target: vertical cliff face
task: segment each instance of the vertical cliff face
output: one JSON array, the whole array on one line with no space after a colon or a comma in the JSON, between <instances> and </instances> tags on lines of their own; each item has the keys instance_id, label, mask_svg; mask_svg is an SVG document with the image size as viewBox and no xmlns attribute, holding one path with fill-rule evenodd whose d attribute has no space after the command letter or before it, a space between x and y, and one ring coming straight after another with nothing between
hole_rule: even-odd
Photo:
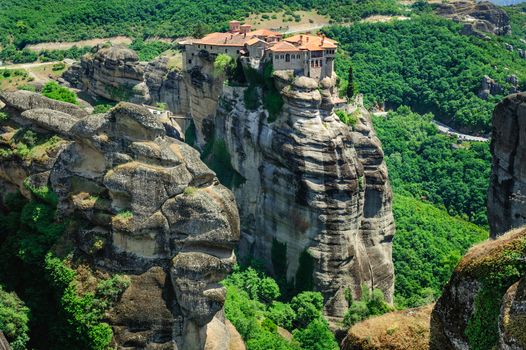
<instances>
[{"instance_id":1,"label":"vertical cliff face","mask_svg":"<svg viewBox=\"0 0 526 350\"><path fill-rule=\"evenodd\" d=\"M488 214L491 232L492 236L497 236L513 228L520 227L526 223L526 107L526 94L522 93L508 96L497 106L493 115L493 124L491 150L493 156L492 165L492 172L488 196Z\"/></svg>"},{"instance_id":2,"label":"vertical cliff face","mask_svg":"<svg viewBox=\"0 0 526 350\"><path fill-rule=\"evenodd\" d=\"M10 109L19 111L19 118L36 130L53 131L68 140L54 155L47 168L36 174L23 163L11 165L19 167L21 176L16 177L0 170L2 181L22 188L21 180L28 175L31 182L39 181L36 186L48 185L58 196L58 218L68 218L74 222L75 254L91 263L93 267L111 273L129 274L131 283L120 299L107 314L107 320L113 328L115 346L124 349L229 349L230 335L223 314L225 290L219 283L226 275L235 261L233 249L239 238L239 218L233 194L218 183L214 173L201 162L198 152L181 141L167 136L164 125L144 107L123 102L106 114L78 116L52 109L55 104L43 97L38 104L26 102L37 100L33 93L17 92L0 96ZM59 104L65 112L69 104Z\"/></svg>"},{"instance_id":3,"label":"vertical cliff face","mask_svg":"<svg viewBox=\"0 0 526 350\"><path fill-rule=\"evenodd\" d=\"M357 297L362 284L383 290L388 300L392 300L394 275L391 254L391 243L394 231L391 203L392 196L382 152L366 111L360 108L356 112L360 117L354 130L342 123L334 113L332 100L335 95L335 77L318 82L306 77L294 78L285 73L274 76L284 102L282 111L276 122L269 122L267 112L261 108L254 111L248 110L244 101L245 88L224 86L215 120L217 142L224 142L234 168L246 181L234 190L240 211L242 230L241 255L261 259L278 275L283 274L299 288L313 288L322 292L326 301L326 313L331 316L342 317L348 306L343 293L347 287Z\"/></svg>"}]
</instances>

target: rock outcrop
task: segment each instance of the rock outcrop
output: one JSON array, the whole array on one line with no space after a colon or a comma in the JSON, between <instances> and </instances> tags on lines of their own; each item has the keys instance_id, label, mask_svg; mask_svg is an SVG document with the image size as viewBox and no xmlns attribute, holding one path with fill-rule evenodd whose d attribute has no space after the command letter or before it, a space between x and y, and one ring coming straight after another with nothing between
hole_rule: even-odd
<instances>
[{"instance_id":1,"label":"rock outcrop","mask_svg":"<svg viewBox=\"0 0 526 350\"><path fill-rule=\"evenodd\" d=\"M509 288L503 299L500 316L499 317L499 344L502 349L510 350L521 349L526 349L526 276L520 280Z\"/></svg>"},{"instance_id":2,"label":"rock outcrop","mask_svg":"<svg viewBox=\"0 0 526 350\"><path fill-rule=\"evenodd\" d=\"M524 261L526 254L526 229L522 228L507 233L495 240L490 240L472 248L462 259L444 290L433 311L431 325L432 350L458 350L479 348L476 344L484 344L487 348L510 349L526 349L523 336L526 325L523 300L524 284L521 278L526 272Z\"/></svg>"},{"instance_id":3,"label":"rock outcrop","mask_svg":"<svg viewBox=\"0 0 526 350\"><path fill-rule=\"evenodd\" d=\"M247 110L244 99L246 88L225 86L223 77L213 70L213 57L201 50L192 60L200 63L191 69L180 73L166 70L167 64L159 60L145 66L133 59L117 64L105 56L123 56L111 52L117 48L109 48L82 59L83 74L74 74L68 81L84 81L83 87L100 95L104 93L103 86L124 83L114 77L119 77L131 70L131 85L147 87L133 91L148 91L139 99L151 101L167 101L172 112L189 115L195 127L197 147L203 150L221 151L232 159L228 173L246 181L234 190L240 211L243 235L240 251L245 257L250 255L267 262L277 275L284 274L291 283L295 283L302 288L314 288L324 293L327 315L342 317L348 306L343 291L349 287L358 298L363 284L384 290L387 300L392 301L394 276L391 254L391 241L395 230L391 208L392 195L380 143L376 137L368 114L361 106L351 111L360 117L354 130L339 121L333 110L333 100L336 96L335 77L326 79L320 83L307 77L291 80L288 73L276 77L279 93L286 102L277 122L270 122L265 109ZM272 249L278 247L285 247L284 268L273 268L270 257ZM124 68L127 64L144 68ZM229 163L224 156L219 163ZM244 62L246 68L253 63ZM103 68L109 65L114 71ZM259 67L250 67L250 72Z\"/></svg>"},{"instance_id":4,"label":"rock outcrop","mask_svg":"<svg viewBox=\"0 0 526 350\"><path fill-rule=\"evenodd\" d=\"M526 224L526 161L523 157L526 153L526 131L525 127L526 117L526 92L506 97L496 108L493 115L493 122L491 150L493 156L492 165L492 172L488 196L488 217L492 236L497 236L513 228L521 227Z\"/></svg>"},{"instance_id":5,"label":"rock outcrop","mask_svg":"<svg viewBox=\"0 0 526 350\"><path fill-rule=\"evenodd\" d=\"M143 107L128 103L118 104L109 113L80 117L51 109L33 108L36 95L24 93L28 101L13 103L4 94L2 99L10 109L15 108L26 123L57 134L66 140L48 163L49 168L35 174L23 166L19 166L23 174L36 186L48 185L58 196L57 218L72 218L76 228L74 232L76 253L91 262L93 267L111 273L129 274L131 283L115 306L106 315L113 329L115 346L120 349L206 349L229 350L231 329L225 323L223 308L225 290L219 283L226 275L235 261L233 249L239 238L239 217L232 193L218 182L214 173L201 162L198 152L181 141L167 136L166 129L156 116ZM2 183L12 181L1 170ZM23 188L16 180L13 185Z\"/></svg>"},{"instance_id":6,"label":"rock outcrop","mask_svg":"<svg viewBox=\"0 0 526 350\"><path fill-rule=\"evenodd\" d=\"M247 109L244 102L245 88L225 86L221 96L215 122L215 143L224 143L224 147L231 157L231 166L246 180L234 190L240 211L242 230L241 255L261 259L278 276L285 277L299 288L313 288L322 292L325 298L325 311L329 316L342 317L348 306L343 292L348 287L357 298L362 284L383 290L387 300L392 301L394 275L391 254L391 242L395 231L391 207L392 194L379 141L376 137L367 112L361 107L351 112L359 118L353 130L338 119L333 110L336 77L327 78L320 82L306 77L294 77L286 72L279 72L274 79L284 101L282 111L275 122L269 121L268 113L261 107L253 111Z\"/></svg>"},{"instance_id":7,"label":"rock outcrop","mask_svg":"<svg viewBox=\"0 0 526 350\"><path fill-rule=\"evenodd\" d=\"M127 101L139 104L154 105L158 103L165 103L168 109L174 113L180 113L182 109L182 103L186 104L184 91L181 87L182 81L182 74L176 69L170 67L169 58L161 57L151 62L140 62L137 54L131 49L121 46L96 46L92 52L82 57L80 63L73 64L63 75L64 80L74 87L88 92L96 98L100 97L113 101Z\"/></svg>"},{"instance_id":8,"label":"rock outcrop","mask_svg":"<svg viewBox=\"0 0 526 350\"><path fill-rule=\"evenodd\" d=\"M409 309L401 311L391 312L381 316L371 318L361 322L351 327L348 332L341 345L342 350L429 350L430 334L429 326L431 313L434 305L431 304L420 308Z\"/></svg>"},{"instance_id":9,"label":"rock outcrop","mask_svg":"<svg viewBox=\"0 0 526 350\"><path fill-rule=\"evenodd\" d=\"M486 33L490 33L498 35L505 35L511 33L510 19L507 13L502 9L488 1L477 2L471 1L453 1L455 2L439 3L433 4L436 13L441 16L451 19L458 22L464 23L463 33L477 36L483 38L488 38Z\"/></svg>"}]
</instances>

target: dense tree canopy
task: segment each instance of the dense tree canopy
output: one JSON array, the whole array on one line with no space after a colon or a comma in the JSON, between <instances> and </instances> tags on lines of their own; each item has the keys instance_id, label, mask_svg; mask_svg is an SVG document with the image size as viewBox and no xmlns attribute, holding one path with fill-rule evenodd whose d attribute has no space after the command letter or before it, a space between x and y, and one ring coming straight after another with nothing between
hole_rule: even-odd
<instances>
[{"instance_id":1,"label":"dense tree canopy","mask_svg":"<svg viewBox=\"0 0 526 350\"><path fill-rule=\"evenodd\" d=\"M252 13L268 12L285 9L295 10L304 9L317 9L319 13L329 15L336 21L354 20L376 13L387 14L399 12L396 0L292 0L225 0L220 2L212 0L193 1L189 0L117 0L113 1L99 0L64 0L58 7L55 0L19 0L17 1L4 1L0 6L0 41L5 44L12 42L20 49L26 44L47 41L73 41L97 37L104 37L117 35L178 37L213 30L225 29L228 21L232 19L240 20Z\"/></svg>"},{"instance_id":2,"label":"dense tree canopy","mask_svg":"<svg viewBox=\"0 0 526 350\"><path fill-rule=\"evenodd\" d=\"M386 23L361 23L346 27L331 27L326 30L327 34L339 41L344 52L337 59L336 66L339 77L344 80L348 77L348 70L352 63L354 82L358 90L365 95L365 100L369 106L384 102L390 107L396 107L403 104L408 105L417 111L435 113L436 117L451 124L478 132L488 132L490 128L491 113L495 105L503 96L492 96L486 101L477 96L483 76L488 75L503 86L506 92L511 87L506 81L507 76L515 74L523 84L526 80L526 67L516 51L512 52L505 49L503 39L495 37L488 41L473 37L459 34L461 26L451 21L427 14L413 17L409 20ZM519 42L517 47L526 47L524 43Z\"/></svg>"},{"instance_id":3,"label":"dense tree canopy","mask_svg":"<svg viewBox=\"0 0 526 350\"><path fill-rule=\"evenodd\" d=\"M374 117L374 124L383 147L389 171L389 177L395 192L409 194L419 199L423 199L445 209L453 216L460 216L480 225L487 225L486 205L487 191L489 180L491 156L488 143L457 143L456 138L440 134L436 126L431 123L431 115L421 115L411 112L406 106L394 112L389 113L387 117Z\"/></svg>"},{"instance_id":4,"label":"dense tree canopy","mask_svg":"<svg viewBox=\"0 0 526 350\"><path fill-rule=\"evenodd\" d=\"M394 202L394 212L397 230L393 243L393 256L396 277L395 284L395 300L398 307L410 307L422 305L430 302L441 295L442 288L449 279L454 268L463 254L474 244L488 237L488 233L479 227L460 218L452 217L445 212L432 205L407 196L396 195Z\"/></svg>"}]
</instances>

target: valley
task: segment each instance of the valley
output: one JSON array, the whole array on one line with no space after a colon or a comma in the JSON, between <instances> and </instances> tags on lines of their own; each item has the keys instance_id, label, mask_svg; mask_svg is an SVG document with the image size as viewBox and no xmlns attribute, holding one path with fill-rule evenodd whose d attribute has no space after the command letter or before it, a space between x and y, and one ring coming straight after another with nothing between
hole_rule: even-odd
<instances>
[{"instance_id":1,"label":"valley","mask_svg":"<svg viewBox=\"0 0 526 350\"><path fill-rule=\"evenodd\" d=\"M58 8L49 0L38 0L38 4L23 0L0 6L0 187L0 344L8 343L12 350L82 349L289 350L465 350L526 349L524 338L525 221L522 172L526 79L526 6L499 7L486 2L310 1L138 1L68 0Z\"/></svg>"}]
</instances>

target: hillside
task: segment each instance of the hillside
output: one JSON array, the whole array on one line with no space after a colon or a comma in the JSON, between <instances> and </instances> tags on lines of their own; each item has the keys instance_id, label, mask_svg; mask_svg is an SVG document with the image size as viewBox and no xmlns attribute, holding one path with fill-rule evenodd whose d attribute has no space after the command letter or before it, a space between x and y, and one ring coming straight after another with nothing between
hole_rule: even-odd
<instances>
[{"instance_id":1,"label":"hillside","mask_svg":"<svg viewBox=\"0 0 526 350\"><path fill-rule=\"evenodd\" d=\"M315 9L321 14L328 15L334 20L340 22L355 20L373 14L390 14L398 12L398 6L396 0L374 0L341 2L337 0L296 0L292 1L278 0L227 0L220 2L209 0L198 1L182 0L171 1L167 0L119 0L115 1L95 0L88 1L76 0L65 0L58 7L53 0L22 0L5 2L1 5L0 18L0 42L5 45L12 42L18 49L23 48L26 44L47 41L73 41L99 37L107 37L116 35L178 37L214 30L225 29L228 21L232 19L241 20L253 13L272 12L284 9L289 11Z\"/></svg>"},{"instance_id":2,"label":"hillside","mask_svg":"<svg viewBox=\"0 0 526 350\"><path fill-rule=\"evenodd\" d=\"M364 94L368 107L384 103L391 108L401 105L407 105L422 113L432 112L440 120L464 130L486 134L490 129L491 113L495 105L511 88L508 77L515 74L522 86L526 80L526 66L516 50L526 48L526 44L519 41L516 36L504 37L491 36L491 40L484 40L477 37L460 34L461 26L450 20L443 19L428 13L423 15L415 15L410 20L387 23L359 24L348 27L333 27L326 30L327 34L340 42L346 54L342 53L337 62L337 71L344 80L348 76L348 68L352 65L356 89ZM491 95L485 100L478 96L484 76L488 76L496 81L503 89L497 94ZM514 51L507 50L504 45L510 40L516 42Z\"/></svg>"}]
</instances>

